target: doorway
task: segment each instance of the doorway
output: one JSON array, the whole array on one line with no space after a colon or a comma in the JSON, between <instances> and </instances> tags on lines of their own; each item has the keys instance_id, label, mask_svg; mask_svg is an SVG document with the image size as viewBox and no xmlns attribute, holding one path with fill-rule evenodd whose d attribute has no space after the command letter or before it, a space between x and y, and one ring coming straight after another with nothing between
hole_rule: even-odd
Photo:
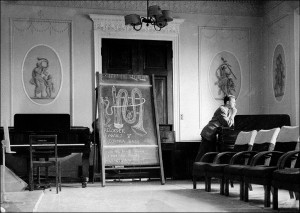
<instances>
[{"instance_id":1,"label":"doorway","mask_svg":"<svg viewBox=\"0 0 300 213\"><path fill-rule=\"evenodd\" d=\"M174 120L173 115L173 69L172 58L173 54L171 41L146 40L124 39L120 39L102 38L102 46L101 50L102 60L102 73L119 74L148 75L154 75L155 81L155 89L157 105L158 118L159 124L173 124Z\"/></svg>"}]
</instances>

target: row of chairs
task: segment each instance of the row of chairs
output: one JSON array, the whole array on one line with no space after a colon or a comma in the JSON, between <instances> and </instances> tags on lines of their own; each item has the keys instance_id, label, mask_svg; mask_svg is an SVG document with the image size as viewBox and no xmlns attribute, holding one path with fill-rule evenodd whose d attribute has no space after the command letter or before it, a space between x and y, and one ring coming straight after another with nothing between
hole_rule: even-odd
<instances>
[{"instance_id":1,"label":"row of chairs","mask_svg":"<svg viewBox=\"0 0 300 213\"><path fill-rule=\"evenodd\" d=\"M205 191L211 192L211 179L216 178L220 180L220 194L229 196L229 182L233 188L233 181L240 183L240 200L249 201L249 190L252 190L251 184L256 184L263 185L265 190L264 199L264 207L270 207L270 199L271 189L273 186L273 208L278 209L278 188L285 188L284 182L289 181L286 185L292 183L296 183L291 187L285 189L299 192L299 181L295 178L299 177L299 169L298 165L300 160L297 160L296 167L287 171L286 167L295 166L296 155L298 154L299 146L299 126L284 126L280 128L275 128L268 130L255 130L248 132L241 131L238 135L232 152L214 152L206 153L198 162L194 162L193 167L193 188L196 189L197 181L201 178L205 177ZM287 176L286 181L283 176ZM282 179L275 179L280 177ZM289 173L289 171L294 173Z\"/></svg>"}]
</instances>

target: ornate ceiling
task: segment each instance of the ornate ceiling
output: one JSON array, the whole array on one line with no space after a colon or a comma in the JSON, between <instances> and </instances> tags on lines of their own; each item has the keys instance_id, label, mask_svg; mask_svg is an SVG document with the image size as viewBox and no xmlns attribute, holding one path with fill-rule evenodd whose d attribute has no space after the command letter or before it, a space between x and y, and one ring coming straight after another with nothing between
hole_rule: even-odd
<instances>
[{"instance_id":1,"label":"ornate ceiling","mask_svg":"<svg viewBox=\"0 0 300 213\"><path fill-rule=\"evenodd\" d=\"M262 16L264 8L264 1L254 0L208 0L180 1L149 1L149 5L159 5L163 9L167 9L173 11L173 13L205 14L224 15L251 16ZM41 6L60 7L82 8L89 9L109 10L114 11L127 11L144 12L146 7L146 0L142 1L129 1L125 0L121 1L110 0L112 1L102 0L80 0L48 1L41 0L39 1L30 1L12 0L4 1L8 4Z\"/></svg>"}]
</instances>

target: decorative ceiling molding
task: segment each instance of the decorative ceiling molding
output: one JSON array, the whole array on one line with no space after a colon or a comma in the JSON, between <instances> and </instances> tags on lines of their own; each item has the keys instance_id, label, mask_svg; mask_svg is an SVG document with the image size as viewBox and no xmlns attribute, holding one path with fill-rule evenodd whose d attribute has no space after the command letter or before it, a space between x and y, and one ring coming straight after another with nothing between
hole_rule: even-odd
<instances>
[{"instance_id":1,"label":"decorative ceiling molding","mask_svg":"<svg viewBox=\"0 0 300 213\"><path fill-rule=\"evenodd\" d=\"M262 1L254 0L195 0L193 1L150 1L149 4L151 5L153 4L158 5L162 8L173 11L173 13L203 14L214 15L248 16L263 16L263 5ZM95 9L109 11L107 10L116 11L134 11L138 13L144 13L146 7L146 0L142 1L134 1L94 0L79 0L57 1L31 1L11 0L4 2L8 4L21 5L36 6L59 7L81 8L88 9Z\"/></svg>"},{"instance_id":2,"label":"decorative ceiling molding","mask_svg":"<svg viewBox=\"0 0 300 213\"><path fill-rule=\"evenodd\" d=\"M110 15L106 15L90 14L90 18L93 20L94 24L94 30L98 30L104 32L110 32L108 33L115 32L137 32L130 26L125 26L124 21L124 17L122 16ZM143 27L139 33L141 32L145 32L149 33L149 32L157 34L179 34L179 28L180 24L185 20L181 19L174 19L172 22L168 23L168 26L164 28L160 31L156 31L153 27Z\"/></svg>"}]
</instances>

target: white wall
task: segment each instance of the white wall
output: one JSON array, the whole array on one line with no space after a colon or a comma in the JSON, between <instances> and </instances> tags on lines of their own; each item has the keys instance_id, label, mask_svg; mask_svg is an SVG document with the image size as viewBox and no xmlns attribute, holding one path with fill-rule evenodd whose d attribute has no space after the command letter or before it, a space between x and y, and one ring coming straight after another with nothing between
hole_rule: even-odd
<instances>
[{"instance_id":1,"label":"white wall","mask_svg":"<svg viewBox=\"0 0 300 213\"><path fill-rule=\"evenodd\" d=\"M299 125L299 13L297 14L294 5L289 2L283 2L275 7L271 8L264 18L264 57L263 64L264 72L262 77L264 82L263 86L264 90L263 96L264 98L261 104L261 109L263 113L272 113L274 114L285 113L290 115L292 125ZM276 99L273 90L273 79L274 69L273 62L274 52L277 45L281 45L283 47L285 59L285 89L284 94L281 100Z\"/></svg>"},{"instance_id":2,"label":"white wall","mask_svg":"<svg viewBox=\"0 0 300 213\"><path fill-rule=\"evenodd\" d=\"M210 119L215 110L219 105L223 104L221 100L215 100L211 93L208 76L209 68L214 56L221 51L227 51L233 54L237 59L240 65L242 82L240 93L237 100L238 114L252 114L259 113L258 103L259 103L260 86L256 80L256 73L260 66L259 61L261 57L261 53L256 54L254 51L259 47L261 41L260 26L260 18L220 16L202 15L197 16L184 14L179 15L186 21L181 25L180 34L180 114L184 117L180 122L180 140L184 141L199 140L199 136L202 129ZM210 36L203 36L203 34L213 34L216 30L216 34L210 38ZM225 34L229 35L226 39L221 37Z\"/></svg>"},{"instance_id":3,"label":"white wall","mask_svg":"<svg viewBox=\"0 0 300 213\"><path fill-rule=\"evenodd\" d=\"M93 48L91 31L92 27L92 23L85 14L81 14L74 9L51 7L46 8L37 6L33 6L11 5L1 4L1 104L1 124L5 122L13 126L13 115L16 113L70 113L72 118L72 126L86 126L90 127L92 122L92 101L93 89L91 85L92 80ZM53 103L45 105L38 105L28 100L22 85L22 64L25 54L21 55L20 50L23 52L38 44L43 44L51 46L56 50L61 61L64 73L63 89L60 93L66 93L66 96L61 95ZM68 36L62 37L53 40L54 31L49 29L42 33L43 27L47 27L47 24L36 24L36 28L26 28L26 20L28 20L28 27L30 24L30 19L48 21L53 24L56 21L65 21L71 23L70 32ZM24 20L25 25L20 27L25 32L12 33L15 28L12 23L19 19ZM68 99L61 102L61 106L58 105L60 97ZM33 39L27 39L30 34L32 34ZM48 36L49 40L44 38ZM62 47L66 45L67 48Z\"/></svg>"},{"instance_id":4,"label":"white wall","mask_svg":"<svg viewBox=\"0 0 300 213\"><path fill-rule=\"evenodd\" d=\"M199 141L201 130L211 117L213 112L221 103L213 98L209 90L209 83L207 79L210 62L215 54L222 50L226 50L232 53L240 62L242 81L240 94L237 100L238 114L279 113L287 113L291 115L293 123L296 123L295 116L300 114L297 110L299 106L299 91L294 80L287 89L286 94L282 103L278 103L274 100L270 83L270 61L272 57L272 52L266 37L269 25L263 24L261 17L245 16L238 16L233 13L239 11L233 11L232 15L219 15L188 13L175 13L174 16L185 20L180 26L179 41L179 88L174 88L179 90L179 112L183 119L178 121L179 125L177 130L180 134L176 141ZM49 19L68 21L72 22L72 31L70 38L72 42L71 59L71 109L73 125L87 126L91 128L93 109L94 54L93 24L88 14L114 14L123 15L129 13L121 10L102 10L77 8L15 5L8 5L1 2L1 108L1 125L6 122L13 126L12 108L16 109L11 102L12 94L11 90L14 86L16 80L10 78L12 71L16 76L21 70L11 70L10 27L9 20L18 18ZM279 37L287 47L288 69L292 70L288 77L288 83L300 75L294 72L298 66L295 59L298 53L292 48L296 42L293 35L300 35L296 32L293 15L289 15L283 19L284 25L293 34L283 34ZM216 46L205 50L200 48L201 35L202 28L221 30L221 34L235 32L245 35L235 48L235 42L209 40ZM279 11L284 14L290 11L275 8L269 14L273 11ZM59 112L55 109L50 107L46 112ZM20 88L20 97L24 96L24 91ZM24 104L24 112L29 111ZM18 106L19 113L23 110ZM297 95L298 90L298 99L293 98ZM44 110L42 105L40 111Z\"/></svg>"}]
</instances>

